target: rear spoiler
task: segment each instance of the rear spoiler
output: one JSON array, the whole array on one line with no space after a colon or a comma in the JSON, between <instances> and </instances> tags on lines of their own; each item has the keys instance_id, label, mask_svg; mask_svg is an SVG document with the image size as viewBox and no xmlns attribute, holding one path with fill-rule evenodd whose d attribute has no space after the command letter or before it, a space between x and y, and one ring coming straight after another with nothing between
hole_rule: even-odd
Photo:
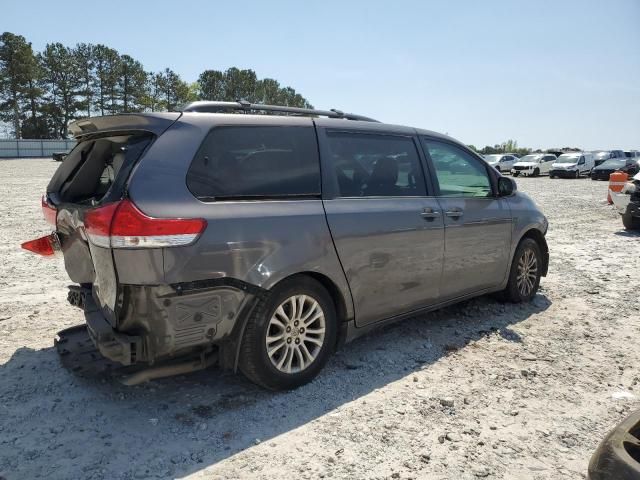
<instances>
[{"instance_id":1,"label":"rear spoiler","mask_svg":"<svg viewBox=\"0 0 640 480\"><path fill-rule=\"evenodd\" d=\"M161 134L179 118L182 114L179 112L163 112L159 113L145 113L123 114L108 116L93 117L77 120L69 124L69 130L75 139L80 141L91 135L97 134L133 131L142 131L151 133L157 136Z\"/></svg>"}]
</instances>

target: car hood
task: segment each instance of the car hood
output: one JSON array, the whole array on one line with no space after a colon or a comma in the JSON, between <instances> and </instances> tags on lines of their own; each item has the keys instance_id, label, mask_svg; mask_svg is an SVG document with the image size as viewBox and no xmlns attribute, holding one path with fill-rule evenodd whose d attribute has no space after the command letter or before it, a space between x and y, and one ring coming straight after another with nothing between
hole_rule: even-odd
<instances>
[{"instance_id":1,"label":"car hood","mask_svg":"<svg viewBox=\"0 0 640 480\"><path fill-rule=\"evenodd\" d=\"M513 165L516 166L533 167L538 165L538 163L536 162L517 162Z\"/></svg>"},{"instance_id":2,"label":"car hood","mask_svg":"<svg viewBox=\"0 0 640 480\"><path fill-rule=\"evenodd\" d=\"M577 163L553 163L552 165L552 169L553 168L565 169L575 167L577 166Z\"/></svg>"}]
</instances>

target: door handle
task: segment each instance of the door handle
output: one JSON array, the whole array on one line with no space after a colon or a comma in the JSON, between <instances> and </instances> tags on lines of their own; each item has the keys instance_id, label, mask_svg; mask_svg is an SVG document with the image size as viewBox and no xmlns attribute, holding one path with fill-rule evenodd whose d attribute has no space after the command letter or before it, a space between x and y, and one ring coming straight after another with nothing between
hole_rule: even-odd
<instances>
[{"instance_id":1,"label":"door handle","mask_svg":"<svg viewBox=\"0 0 640 480\"><path fill-rule=\"evenodd\" d=\"M455 209L447 210L445 213L447 217L456 218L462 217L463 216L463 212L461 209L453 208Z\"/></svg>"},{"instance_id":2,"label":"door handle","mask_svg":"<svg viewBox=\"0 0 640 480\"><path fill-rule=\"evenodd\" d=\"M440 212L431 208L424 208L421 214L422 217L426 220L432 220L436 218L440 217Z\"/></svg>"}]
</instances>

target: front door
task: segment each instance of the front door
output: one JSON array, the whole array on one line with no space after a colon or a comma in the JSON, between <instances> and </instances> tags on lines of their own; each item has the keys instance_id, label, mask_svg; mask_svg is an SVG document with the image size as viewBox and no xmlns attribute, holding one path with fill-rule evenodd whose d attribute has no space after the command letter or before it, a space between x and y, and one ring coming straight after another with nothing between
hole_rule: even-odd
<instances>
[{"instance_id":1,"label":"front door","mask_svg":"<svg viewBox=\"0 0 640 480\"><path fill-rule=\"evenodd\" d=\"M445 231L445 251L443 277L440 293L444 300L480 291L497 286L504 280L508 267L510 252L512 224L511 212L507 200L496 196L492 184L487 165L481 160L459 146L447 142L423 137L422 140L437 181L438 199L444 215Z\"/></svg>"},{"instance_id":2,"label":"front door","mask_svg":"<svg viewBox=\"0 0 640 480\"><path fill-rule=\"evenodd\" d=\"M319 134L323 156L323 167L330 175L322 177L334 185L324 190L334 190L332 197L324 201L328 224L354 300L356 326L362 326L437 302L443 263L444 227L443 219L437 199L428 196L422 167L414 139L408 136L352 131L333 131L320 129Z\"/></svg>"}]
</instances>

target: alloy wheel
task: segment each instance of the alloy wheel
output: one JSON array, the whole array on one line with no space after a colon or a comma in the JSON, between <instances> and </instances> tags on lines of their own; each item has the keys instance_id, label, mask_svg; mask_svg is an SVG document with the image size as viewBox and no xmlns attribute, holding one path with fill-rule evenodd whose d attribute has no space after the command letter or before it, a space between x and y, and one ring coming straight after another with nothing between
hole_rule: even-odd
<instances>
[{"instance_id":1,"label":"alloy wheel","mask_svg":"<svg viewBox=\"0 0 640 480\"><path fill-rule=\"evenodd\" d=\"M537 280L538 266L537 258L535 252L530 248L526 248L523 252L518 262L517 279L517 287L520 294L524 297L529 296L533 290Z\"/></svg>"},{"instance_id":2,"label":"alloy wheel","mask_svg":"<svg viewBox=\"0 0 640 480\"><path fill-rule=\"evenodd\" d=\"M268 356L274 367L284 373L290 374L300 372L309 367L317 358L324 344L326 327L325 316L320 304L313 298L307 295L294 295L283 301L276 309L269 322L265 341Z\"/></svg>"}]
</instances>

